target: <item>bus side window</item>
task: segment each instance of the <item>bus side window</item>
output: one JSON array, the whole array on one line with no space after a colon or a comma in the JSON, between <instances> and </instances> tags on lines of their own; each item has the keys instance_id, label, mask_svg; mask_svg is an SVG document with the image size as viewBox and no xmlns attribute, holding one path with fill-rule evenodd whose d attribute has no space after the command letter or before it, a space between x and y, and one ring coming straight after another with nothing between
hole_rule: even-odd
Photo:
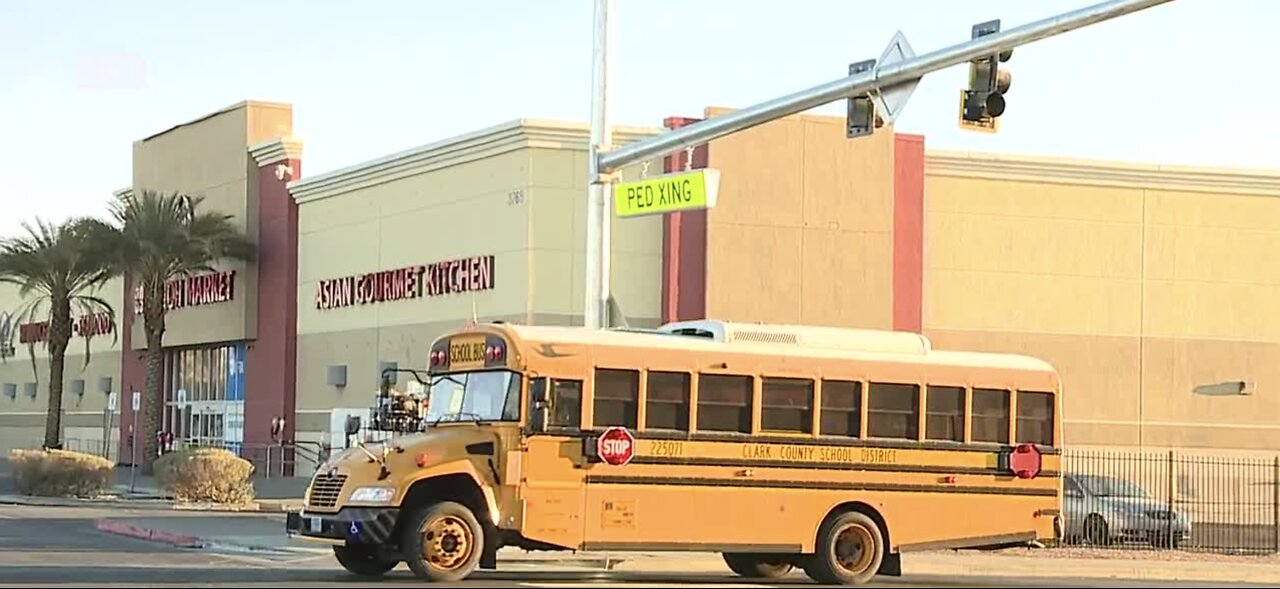
<instances>
[{"instance_id":1,"label":"bus side window","mask_svg":"<svg viewBox=\"0 0 1280 589\"><path fill-rule=\"evenodd\" d=\"M1054 437L1054 399L1051 392L1018 391L1018 403L1016 431L1017 442L1052 446Z\"/></svg>"},{"instance_id":2,"label":"bus side window","mask_svg":"<svg viewBox=\"0 0 1280 589\"><path fill-rule=\"evenodd\" d=\"M964 442L965 391L964 387L928 385L927 393L926 440Z\"/></svg>"},{"instance_id":3,"label":"bus side window","mask_svg":"<svg viewBox=\"0 0 1280 589\"><path fill-rule=\"evenodd\" d=\"M553 379L551 394L551 417L549 425L553 427L579 427L581 423L582 389L582 381Z\"/></svg>"},{"instance_id":4,"label":"bus side window","mask_svg":"<svg viewBox=\"0 0 1280 589\"><path fill-rule=\"evenodd\" d=\"M812 433L812 419L814 384L812 380L791 378L773 378L767 377L762 380L761 405L761 428L766 431Z\"/></svg>"},{"instance_id":5,"label":"bus side window","mask_svg":"<svg viewBox=\"0 0 1280 589\"><path fill-rule=\"evenodd\" d=\"M1010 392L1006 390L974 388L972 392L971 424L972 434L971 438L973 442L986 443L1009 443L1010 397Z\"/></svg>"},{"instance_id":6,"label":"bus side window","mask_svg":"<svg viewBox=\"0 0 1280 589\"><path fill-rule=\"evenodd\" d=\"M920 386L913 384L881 383L870 383L868 414L868 436L875 438L882 438L916 440L919 434Z\"/></svg>"},{"instance_id":7,"label":"bus side window","mask_svg":"<svg viewBox=\"0 0 1280 589\"><path fill-rule=\"evenodd\" d=\"M658 429L688 431L689 425L691 375L686 373L651 371L647 374L646 429Z\"/></svg>"},{"instance_id":8,"label":"bus side window","mask_svg":"<svg viewBox=\"0 0 1280 589\"><path fill-rule=\"evenodd\" d=\"M593 396L593 427L621 426L633 429L637 426L638 412L639 371L628 370L596 369Z\"/></svg>"},{"instance_id":9,"label":"bus side window","mask_svg":"<svg viewBox=\"0 0 1280 589\"><path fill-rule=\"evenodd\" d=\"M862 436L861 427L861 414L862 382L856 381L823 380L822 384L821 435L858 437Z\"/></svg>"},{"instance_id":10,"label":"bus side window","mask_svg":"<svg viewBox=\"0 0 1280 589\"><path fill-rule=\"evenodd\" d=\"M750 376L704 374L699 377L697 430L704 431L751 433L753 409L752 402L754 379Z\"/></svg>"}]
</instances>

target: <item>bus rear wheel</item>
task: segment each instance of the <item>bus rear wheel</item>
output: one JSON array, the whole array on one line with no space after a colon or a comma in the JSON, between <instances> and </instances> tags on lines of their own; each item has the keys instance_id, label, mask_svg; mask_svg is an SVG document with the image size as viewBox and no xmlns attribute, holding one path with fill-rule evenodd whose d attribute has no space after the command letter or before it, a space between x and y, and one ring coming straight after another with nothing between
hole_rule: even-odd
<instances>
[{"instance_id":1,"label":"bus rear wheel","mask_svg":"<svg viewBox=\"0 0 1280 589\"><path fill-rule=\"evenodd\" d=\"M395 568L399 564L396 560L391 560L381 557L375 547L366 545L333 546L334 556L343 568L353 574L364 577L379 577Z\"/></svg>"},{"instance_id":2,"label":"bus rear wheel","mask_svg":"<svg viewBox=\"0 0 1280 589\"><path fill-rule=\"evenodd\" d=\"M402 543L405 561L417 577L434 582L456 582L467 578L477 567L481 558L485 541L483 528L472 511L464 505L454 502L440 502L425 506L413 512L403 529L404 537Z\"/></svg>"},{"instance_id":3,"label":"bus rear wheel","mask_svg":"<svg viewBox=\"0 0 1280 589\"><path fill-rule=\"evenodd\" d=\"M778 578L789 574L794 567L788 562L777 562L760 555L737 553L723 553L723 558L730 570L740 576L750 578Z\"/></svg>"},{"instance_id":4,"label":"bus rear wheel","mask_svg":"<svg viewBox=\"0 0 1280 589\"><path fill-rule=\"evenodd\" d=\"M878 571L884 558L885 550L883 535L875 521L865 514L858 512L847 512L831 518L820 527L815 554L805 560L804 571L815 581L825 584L856 585L869 582Z\"/></svg>"}]
</instances>

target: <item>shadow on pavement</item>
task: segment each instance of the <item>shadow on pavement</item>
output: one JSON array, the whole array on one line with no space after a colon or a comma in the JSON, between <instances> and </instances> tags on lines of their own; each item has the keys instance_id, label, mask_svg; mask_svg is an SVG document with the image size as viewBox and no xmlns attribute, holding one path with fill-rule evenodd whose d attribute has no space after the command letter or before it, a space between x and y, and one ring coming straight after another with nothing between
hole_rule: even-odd
<instances>
[{"instance_id":1,"label":"shadow on pavement","mask_svg":"<svg viewBox=\"0 0 1280 589\"><path fill-rule=\"evenodd\" d=\"M0 519L0 552L8 553L23 552L119 552L145 554L167 553L174 552L175 548L162 544L114 536L97 531L94 527L94 520L87 518L40 518L22 519ZM7 580L5 574L0 574L0 581Z\"/></svg>"}]
</instances>

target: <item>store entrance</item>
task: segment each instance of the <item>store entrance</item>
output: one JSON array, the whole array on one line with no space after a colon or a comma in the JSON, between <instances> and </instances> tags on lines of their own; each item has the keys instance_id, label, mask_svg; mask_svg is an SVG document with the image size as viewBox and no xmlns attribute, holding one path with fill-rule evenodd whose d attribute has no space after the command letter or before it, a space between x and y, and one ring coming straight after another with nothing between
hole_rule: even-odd
<instances>
[{"instance_id":1,"label":"store entrance","mask_svg":"<svg viewBox=\"0 0 1280 589\"><path fill-rule=\"evenodd\" d=\"M244 361L245 347L243 342L210 346L169 350L166 355L165 418L163 428L172 433L177 444L222 447L238 452L243 442L244 414Z\"/></svg>"}]
</instances>

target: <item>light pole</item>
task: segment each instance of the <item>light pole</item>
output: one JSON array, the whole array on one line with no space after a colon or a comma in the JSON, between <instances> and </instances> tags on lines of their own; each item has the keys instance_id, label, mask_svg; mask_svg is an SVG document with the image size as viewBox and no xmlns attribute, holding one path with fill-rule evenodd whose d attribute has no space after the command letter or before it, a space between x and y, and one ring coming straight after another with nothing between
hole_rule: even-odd
<instances>
[{"instance_id":1,"label":"light pole","mask_svg":"<svg viewBox=\"0 0 1280 589\"><path fill-rule=\"evenodd\" d=\"M607 305L610 289L610 262L611 252L610 217L609 212L613 186L608 178L598 173L599 154L607 152L612 148L612 135L608 114L608 79L612 64L611 55L612 20L610 15L613 0L595 0L595 31L593 45L593 89L591 130L588 149L589 159L588 165L589 181L586 217L586 250L584 274L584 323L587 328L606 328L608 314Z\"/></svg>"}]
</instances>

